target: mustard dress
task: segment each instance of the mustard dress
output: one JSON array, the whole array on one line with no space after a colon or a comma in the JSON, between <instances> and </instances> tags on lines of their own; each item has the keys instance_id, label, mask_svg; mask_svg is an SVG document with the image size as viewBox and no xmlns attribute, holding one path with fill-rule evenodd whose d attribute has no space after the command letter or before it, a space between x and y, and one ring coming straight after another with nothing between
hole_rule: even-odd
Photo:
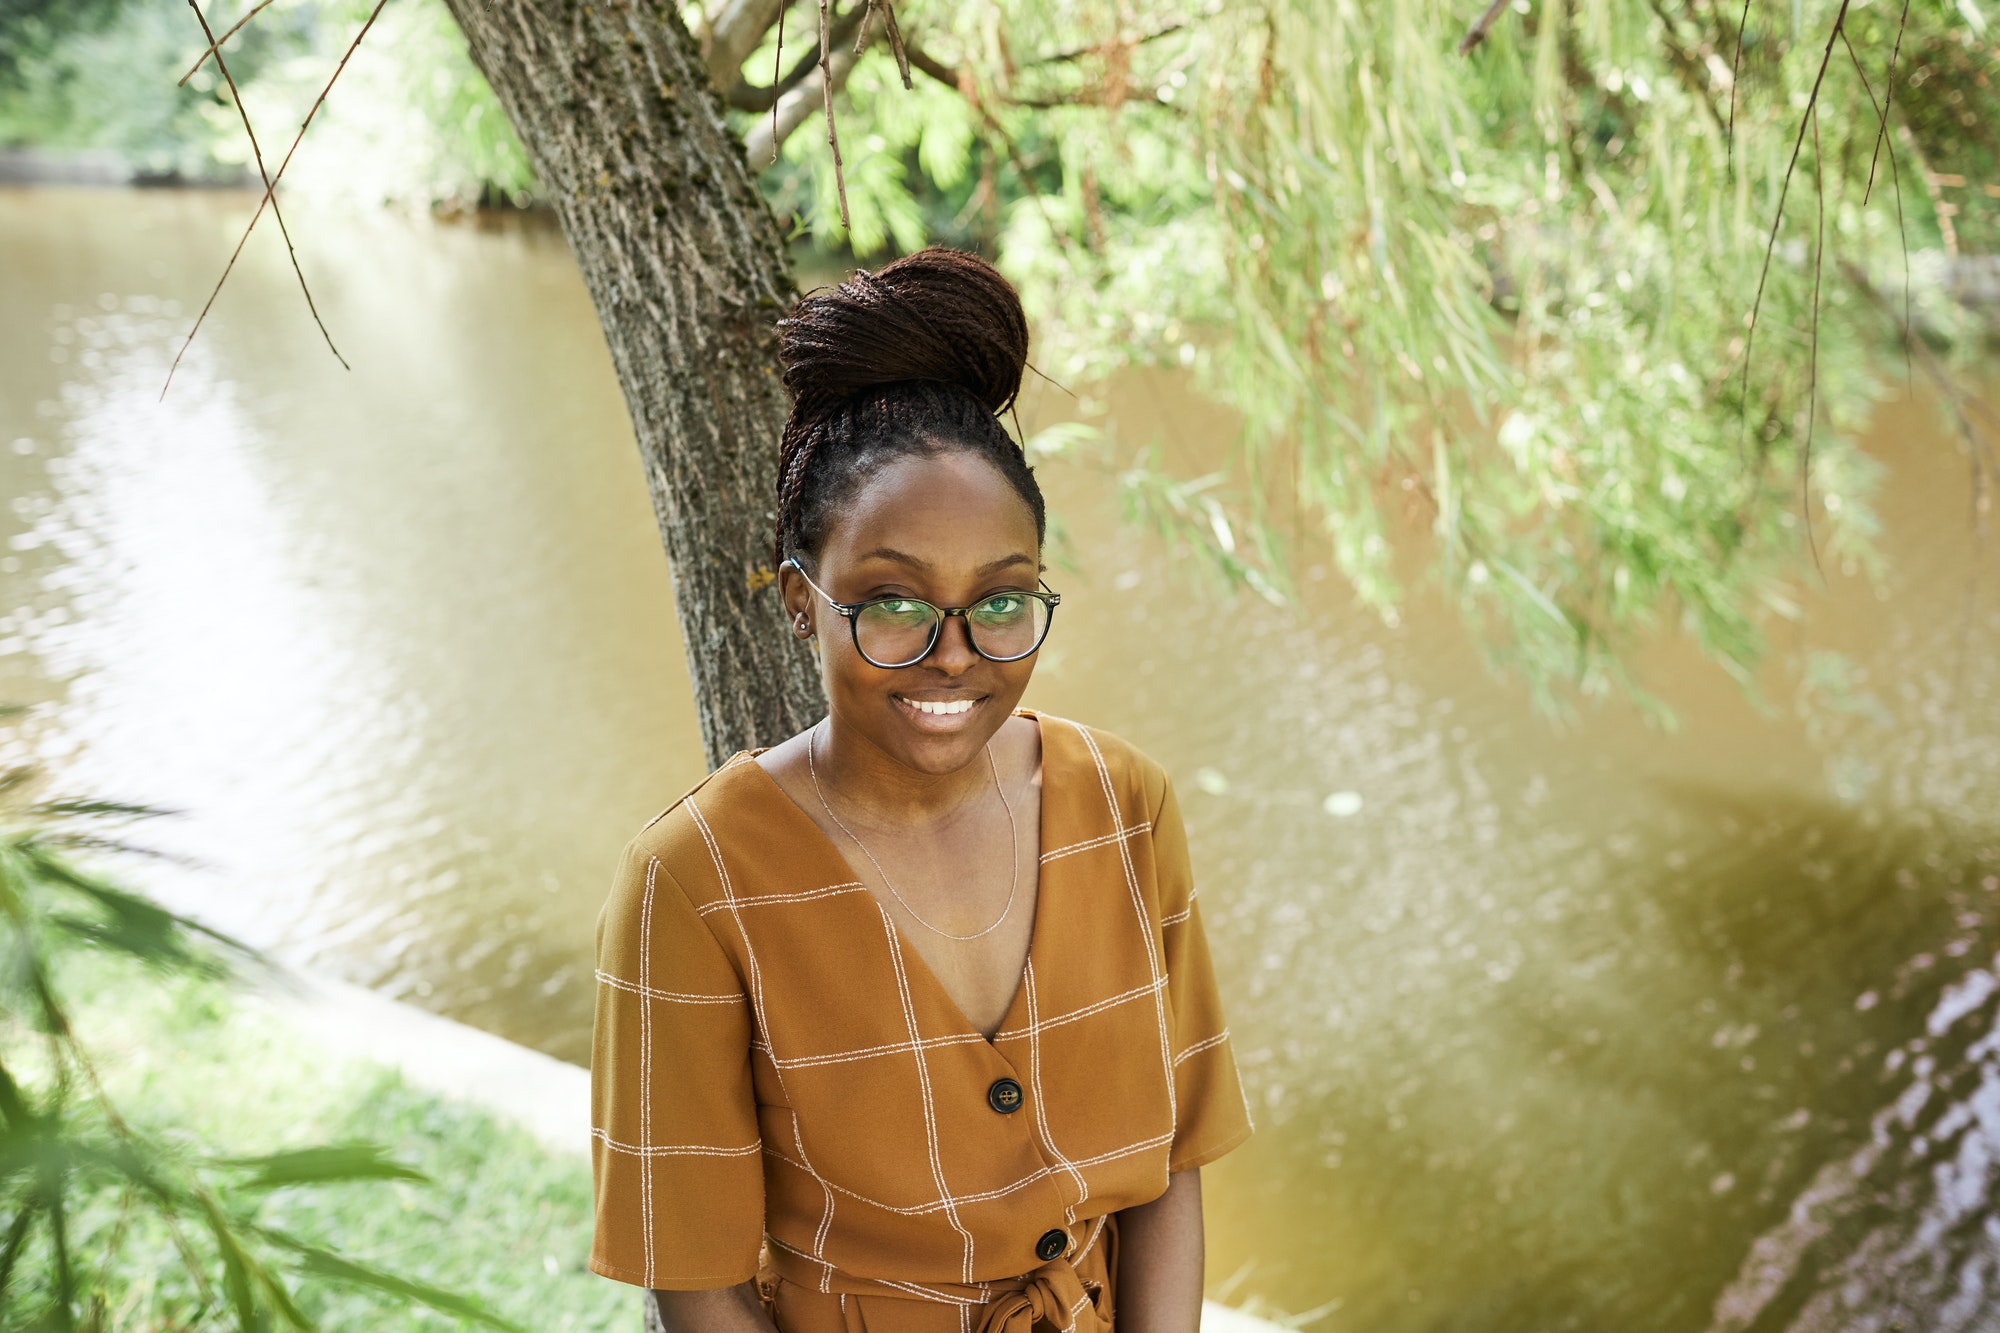
<instances>
[{"instance_id":1,"label":"mustard dress","mask_svg":"<svg viewBox=\"0 0 2000 1333\"><path fill-rule=\"evenodd\" d=\"M1032 1327L1104 1333L1115 1323L1116 1212L1160 1197L1172 1172L1203 1165L1245 1140L1252 1128L1217 994L1176 801L1163 769L1112 735L1043 714L1039 892L1029 951L1012 1005L990 1041L972 1026L816 823L744 752L652 821L628 846L600 922L592 1079L595 1233L589 1267L612 1279L656 1289L717 1289L755 1278L780 1333L1028 1333Z\"/></svg>"}]
</instances>

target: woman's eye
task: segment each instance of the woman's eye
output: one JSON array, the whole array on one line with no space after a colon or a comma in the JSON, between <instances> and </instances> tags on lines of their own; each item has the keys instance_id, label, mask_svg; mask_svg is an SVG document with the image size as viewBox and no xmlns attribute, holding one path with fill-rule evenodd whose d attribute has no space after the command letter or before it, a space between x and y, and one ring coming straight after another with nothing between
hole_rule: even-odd
<instances>
[{"instance_id":1,"label":"woman's eye","mask_svg":"<svg viewBox=\"0 0 2000 1333\"><path fill-rule=\"evenodd\" d=\"M878 611L889 616L900 617L915 617L924 615L928 609L924 603L909 599L888 599L876 604Z\"/></svg>"},{"instance_id":2,"label":"woman's eye","mask_svg":"<svg viewBox=\"0 0 2000 1333\"><path fill-rule=\"evenodd\" d=\"M991 618L1008 618L1019 614L1026 599L1019 594L1002 594L986 599L977 610L983 616Z\"/></svg>"}]
</instances>

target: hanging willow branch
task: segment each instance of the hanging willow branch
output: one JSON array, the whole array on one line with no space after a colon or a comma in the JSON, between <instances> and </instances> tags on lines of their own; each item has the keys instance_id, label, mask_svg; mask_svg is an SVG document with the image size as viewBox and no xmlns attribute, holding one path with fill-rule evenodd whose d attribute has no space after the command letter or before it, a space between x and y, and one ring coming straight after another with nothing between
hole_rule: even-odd
<instances>
[{"instance_id":1,"label":"hanging willow branch","mask_svg":"<svg viewBox=\"0 0 2000 1333\"><path fill-rule=\"evenodd\" d=\"M275 191L308 128L350 59L386 5L387 0L378 0L340 60L305 117L275 175L265 175L265 189L257 207L174 360L160 394L163 399L181 362L226 282L266 206L270 207L283 228L282 216L278 212ZM220 68L227 74L219 48L220 43L211 37L211 49ZM238 96L237 104L248 133L249 121ZM349 368L336 349L334 353L344 368ZM293 252L293 263L296 272L298 260ZM300 273L300 283L304 287L305 277ZM290 251L290 238L286 233L287 246ZM333 345L329 334L327 339L330 349ZM325 325L320 323L321 332L325 334ZM203 27L206 34L208 28L204 19ZM192 8L197 0L188 0ZM262 173L261 153L258 164ZM316 307L313 318L318 322ZM308 290L307 297L310 307L311 298Z\"/></svg>"},{"instance_id":2,"label":"hanging willow branch","mask_svg":"<svg viewBox=\"0 0 2000 1333\"><path fill-rule=\"evenodd\" d=\"M320 316L299 262L286 224L274 193L274 181L265 164L261 150L241 95L220 48L221 43L214 35L197 0L187 0L208 42L209 49L227 85L251 146L260 176L265 186L264 198L250 224L253 228L265 202L269 204L284 239L290 260L313 318L330 350L345 370L350 368L334 344L330 334ZM162 390L162 399L170 386L173 373L185 352L188 344L184 343L180 353L176 357ZM208 305L204 305L203 316L214 298L212 294ZM191 330L187 341L191 343L195 330ZM233 267L235 257L233 254L229 265ZM200 322L199 318L194 328L198 329ZM286 162L291 158L288 151ZM224 279L228 275L225 268ZM239 242L238 253L242 247ZM219 280L217 292L221 284Z\"/></svg>"},{"instance_id":3,"label":"hanging willow branch","mask_svg":"<svg viewBox=\"0 0 2000 1333\"><path fill-rule=\"evenodd\" d=\"M210 57L218 53L221 46L226 43L275 0L261 0L254 7L218 38L213 41L178 82L177 86L184 87Z\"/></svg>"}]
</instances>

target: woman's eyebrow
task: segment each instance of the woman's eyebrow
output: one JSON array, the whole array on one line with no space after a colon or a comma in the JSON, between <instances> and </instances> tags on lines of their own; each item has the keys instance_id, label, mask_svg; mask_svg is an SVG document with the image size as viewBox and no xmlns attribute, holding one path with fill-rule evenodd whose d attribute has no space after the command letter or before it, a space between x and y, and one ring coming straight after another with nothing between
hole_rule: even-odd
<instances>
[{"instance_id":1,"label":"woman's eyebrow","mask_svg":"<svg viewBox=\"0 0 2000 1333\"><path fill-rule=\"evenodd\" d=\"M933 568L931 562L892 548L878 547L863 554L859 560L881 559L904 565L923 572L931 572ZM1016 565L1025 565L1035 569L1040 567L1032 556L1016 552L982 566L975 572L977 577L985 577Z\"/></svg>"}]
</instances>

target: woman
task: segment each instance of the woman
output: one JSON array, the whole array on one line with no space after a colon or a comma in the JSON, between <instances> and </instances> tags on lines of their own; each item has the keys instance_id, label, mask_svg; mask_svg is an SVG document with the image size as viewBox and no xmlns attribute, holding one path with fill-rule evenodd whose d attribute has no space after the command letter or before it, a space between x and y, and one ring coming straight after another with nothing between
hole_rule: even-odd
<instances>
[{"instance_id":1,"label":"woman","mask_svg":"<svg viewBox=\"0 0 2000 1333\"><path fill-rule=\"evenodd\" d=\"M1120 1330L1193 1333L1203 1285L1199 1170L1251 1132L1216 993L1173 794L1160 768L1109 734L1017 708L1060 599L1040 583L1045 507L1030 467L999 421L1020 388L1028 335L1018 296L983 260L931 249L804 298L780 330L793 409L782 440L777 520L781 594L794 633L816 650L830 708L825 721L772 749L737 755L633 839L600 924L594 1075L595 1272L653 1289L664 1325L704 1333L1025 1333L1039 1327L1097 1333Z\"/></svg>"}]
</instances>

